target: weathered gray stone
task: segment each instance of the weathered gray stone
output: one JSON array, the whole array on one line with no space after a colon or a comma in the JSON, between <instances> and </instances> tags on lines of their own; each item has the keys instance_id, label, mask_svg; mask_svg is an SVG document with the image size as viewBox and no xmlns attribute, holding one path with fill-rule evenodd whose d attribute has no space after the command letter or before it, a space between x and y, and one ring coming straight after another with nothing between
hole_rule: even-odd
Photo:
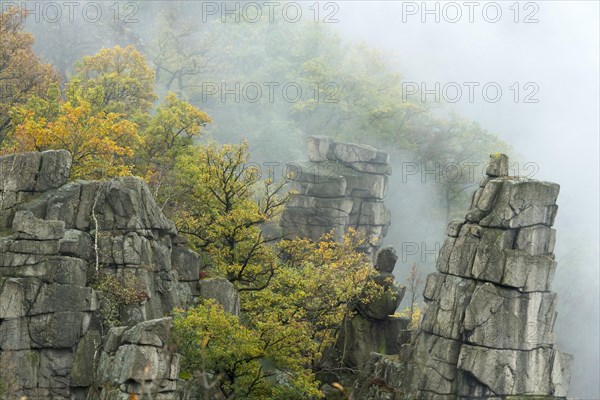
<instances>
[{"instance_id":1,"label":"weathered gray stone","mask_svg":"<svg viewBox=\"0 0 600 400\"><path fill-rule=\"evenodd\" d=\"M19 350L31 349L31 339L28 332L29 319L25 317L20 318L16 318L0 320L0 351Z\"/></svg>"},{"instance_id":2,"label":"weathered gray stone","mask_svg":"<svg viewBox=\"0 0 600 400\"><path fill-rule=\"evenodd\" d=\"M57 240L47 240L43 241L33 240L16 240L11 243L10 242L9 251L16 253L32 254L41 255L54 255L58 254L59 250L59 244Z\"/></svg>"},{"instance_id":3,"label":"weathered gray stone","mask_svg":"<svg viewBox=\"0 0 600 400\"><path fill-rule=\"evenodd\" d=\"M331 138L324 136L309 136L308 141L308 152L309 160L315 162L327 161L331 157L332 147L334 142Z\"/></svg>"},{"instance_id":4,"label":"weathered gray stone","mask_svg":"<svg viewBox=\"0 0 600 400\"><path fill-rule=\"evenodd\" d=\"M136 325L122 334L121 343L126 344L149 345L149 346L162 347L170 342L170 332L172 324L172 318L162 318L159 319L144 321Z\"/></svg>"},{"instance_id":5,"label":"weathered gray stone","mask_svg":"<svg viewBox=\"0 0 600 400\"><path fill-rule=\"evenodd\" d=\"M358 219L358 224L363 225L390 225L391 221L391 215L389 210L387 209L382 201L364 201L361 208L361 212Z\"/></svg>"},{"instance_id":6,"label":"weathered gray stone","mask_svg":"<svg viewBox=\"0 0 600 400\"><path fill-rule=\"evenodd\" d=\"M72 164L72 158L69 152L65 150L52 150L41 153L41 163L35 187L35 190L40 192L60 187L66 183L69 177Z\"/></svg>"},{"instance_id":7,"label":"weathered gray stone","mask_svg":"<svg viewBox=\"0 0 600 400\"><path fill-rule=\"evenodd\" d=\"M559 185L552 183L535 181L527 179L510 179L504 178L502 187L497 195L494 205L488 215L481 219L481 225L485 226L505 228L516 228L542 224L548 226L553 224L557 209L555 203L559 190Z\"/></svg>"},{"instance_id":8,"label":"weathered gray stone","mask_svg":"<svg viewBox=\"0 0 600 400\"><path fill-rule=\"evenodd\" d=\"M406 330L410 322L407 318L392 317L382 321L370 321L359 314L345 321L339 335L337 349L343 349L345 356L343 360L344 364L352 368L356 367L361 368L366 364L370 357L371 352L377 352L385 354L397 354L399 351L399 344L397 340L402 331Z\"/></svg>"},{"instance_id":9,"label":"weathered gray stone","mask_svg":"<svg viewBox=\"0 0 600 400\"><path fill-rule=\"evenodd\" d=\"M40 281L34 278L10 278L6 279L0 279L0 319L9 318L18 318L27 316L30 311L31 304L36 297L41 285Z\"/></svg>"},{"instance_id":10,"label":"weathered gray stone","mask_svg":"<svg viewBox=\"0 0 600 400\"><path fill-rule=\"evenodd\" d=\"M9 370L14 374L15 384L17 387L28 388L34 388L38 386L38 381L40 374L40 352L33 350L20 350L16 351L4 351L0 352L0 364L5 372Z\"/></svg>"},{"instance_id":11,"label":"weathered gray stone","mask_svg":"<svg viewBox=\"0 0 600 400\"><path fill-rule=\"evenodd\" d=\"M40 365L38 386L46 388L68 388L70 385L70 376L73 360L73 353L69 350L44 349L40 351Z\"/></svg>"},{"instance_id":12,"label":"weathered gray stone","mask_svg":"<svg viewBox=\"0 0 600 400\"><path fill-rule=\"evenodd\" d=\"M211 278L199 281L198 285L199 285L200 296L207 299L214 299L223 306L226 312L235 315L239 315L240 307L239 298L239 294L231 282L223 278Z\"/></svg>"},{"instance_id":13,"label":"weathered gray stone","mask_svg":"<svg viewBox=\"0 0 600 400\"><path fill-rule=\"evenodd\" d=\"M20 239L48 240L61 239L65 233L65 225L63 221L45 221L34 217L30 211L16 211L13 223L13 229L17 234L17 238Z\"/></svg>"},{"instance_id":14,"label":"weathered gray stone","mask_svg":"<svg viewBox=\"0 0 600 400\"><path fill-rule=\"evenodd\" d=\"M517 249L525 250L532 255L540 255L553 253L554 249L556 235L556 231L553 229L543 225L536 225L534 226L524 227L519 230L515 242L514 248Z\"/></svg>"},{"instance_id":15,"label":"weathered gray stone","mask_svg":"<svg viewBox=\"0 0 600 400\"><path fill-rule=\"evenodd\" d=\"M120 327L116 327L110 328L104 340L103 347L103 351L107 353L115 353L120 345L122 336L130 327L125 326Z\"/></svg>"},{"instance_id":16,"label":"weathered gray stone","mask_svg":"<svg viewBox=\"0 0 600 400\"><path fill-rule=\"evenodd\" d=\"M472 267L479 244L481 234L481 230L477 225L469 224L465 224L461 229L459 236L455 241L449 256L447 268L441 267L450 274L461 276L468 276L468 273Z\"/></svg>"},{"instance_id":17,"label":"weathered gray stone","mask_svg":"<svg viewBox=\"0 0 600 400\"><path fill-rule=\"evenodd\" d=\"M30 153L18 154L0 157L0 175L3 179L0 179L0 191L5 192L18 192L22 191L29 192L35 191L37 180L37 176L39 172L41 163L42 153Z\"/></svg>"},{"instance_id":18,"label":"weathered gray stone","mask_svg":"<svg viewBox=\"0 0 600 400\"><path fill-rule=\"evenodd\" d=\"M85 261L77 258L57 256L46 259L35 264L31 264L15 267L6 267L0 268L0 276L21 278L22 277L34 277L46 283L52 283L85 286L87 281L87 266Z\"/></svg>"},{"instance_id":19,"label":"weathered gray stone","mask_svg":"<svg viewBox=\"0 0 600 400\"><path fill-rule=\"evenodd\" d=\"M501 349L529 350L541 347L551 347L555 340L555 336L552 331L556 314L556 294L547 292L539 292L523 294L513 290L502 289L486 282L475 290L465 310L463 323L465 342L487 347Z\"/></svg>"},{"instance_id":20,"label":"weathered gray stone","mask_svg":"<svg viewBox=\"0 0 600 400\"><path fill-rule=\"evenodd\" d=\"M81 190L80 184L76 183L70 183L61 187L50 196L44 196L40 198L38 202L42 208L44 208L43 204L45 203L45 208L44 219L49 220L57 220L65 222L65 228L73 228L76 221L77 209L80 204Z\"/></svg>"},{"instance_id":21,"label":"weathered gray stone","mask_svg":"<svg viewBox=\"0 0 600 400\"><path fill-rule=\"evenodd\" d=\"M101 187L102 198L97 209L100 228L104 230L128 230L132 231L148 229L155 229L161 231L176 232L174 224L166 218L155 202L145 182L138 177L123 177L104 183Z\"/></svg>"},{"instance_id":22,"label":"weathered gray stone","mask_svg":"<svg viewBox=\"0 0 600 400\"><path fill-rule=\"evenodd\" d=\"M64 237L59 242L59 250L60 254L71 256L90 261L95 257L92 237L86 232L74 229L70 229L65 231Z\"/></svg>"},{"instance_id":23,"label":"weathered gray stone","mask_svg":"<svg viewBox=\"0 0 600 400\"><path fill-rule=\"evenodd\" d=\"M480 231L481 235L472 264L472 270L464 269L458 275L469 277L476 277L480 279L498 283L502 282L503 271L503 267L506 257L504 250L512 248L516 232L512 230L490 229L481 228ZM454 270L449 269L450 273Z\"/></svg>"},{"instance_id":24,"label":"weathered gray stone","mask_svg":"<svg viewBox=\"0 0 600 400\"><path fill-rule=\"evenodd\" d=\"M173 268L178 272L179 280L187 282L199 280L199 274L202 267L200 257L197 253L183 246L173 246L171 254L171 263Z\"/></svg>"},{"instance_id":25,"label":"weathered gray stone","mask_svg":"<svg viewBox=\"0 0 600 400\"><path fill-rule=\"evenodd\" d=\"M491 396L514 396L526 394L532 396L547 396L566 397L569 383L573 356L547 348L543 348L526 351L490 349L483 347L462 345L457 366L462 372L459 382L458 392L462 396L480 397Z\"/></svg>"},{"instance_id":26,"label":"weathered gray stone","mask_svg":"<svg viewBox=\"0 0 600 400\"><path fill-rule=\"evenodd\" d=\"M506 251L506 261L502 280L500 283L504 285L514 287L522 291L528 292L549 290L553 279L557 264L551 256L533 256L523 251Z\"/></svg>"},{"instance_id":27,"label":"weathered gray stone","mask_svg":"<svg viewBox=\"0 0 600 400\"><path fill-rule=\"evenodd\" d=\"M394 270L398 257L395 250L393 246L386 246L378 251L375 265L375 269L382 272L386 272L390 273Z\"/></svg>"},{"instance_id":28,"label":"weathered gray stone","mask_svg":"<svg viewBox=\"0 0 600 400\"><path fill-rule=\"evenodd\" d=\"M44 284L39 291L38 295L30 311L30 315L53 313L61 311L95 311L98 307L97 297L95 291L91 288L72 285Z\"/></svg>"},{"instance_id":29,"label":"weathered gray stone","mask_svg":"<svg viewBox=\"0 0 600 400\"><path fill-rule=\"evenodd\" d=\"M389 164L389 157L388 153L376 149L370 146L337 142L333 144L333 155L336 160L347 163L363 162L379 164Z\"/></svg>"},{"instance_id":30,"label":"weathered gray stone","mask_svg":"<svg viewBox=\"0 0 600 400\"><path fill-rule=\"evenodd\" d=\"M291 198L285 206L289 208L300 208L307 209L307 211L317 212L321 210L334 210L346 215L352 211L353 205L353 200L346 198L323 198L298 195Z\"/></svg>"},{"instance_id":31,"label":"weathered gray stone","mask_svg":"<svg viewBox=\"0 0 600 400\"><path fill-rule=\"evenodd\" d=\"M465 222L464 220L456 220L450 222L447 227L446 234L451 237L458 237L461 229Z\"/></svg>"},{"instance_id":32,"label":"weathered gray stone","mask_svg":"<svg viewBox=\"0 0 600 400\"><path fill-rule=\"evenodd\" d=\"M76 387L86 387L91 386L94 382L94 374L97 358L97 351L101 346L102 342L100 333L96 330L88 330L78 343L73 358L71 373L71 386Z\"/></svg>"},{"instance_id":33,"label":"weathered gray stone","mask_svg":"<svg viewBox=\"0 0 600 400\"><path fill-rule=\"evenodd\" d=\"M482 190L480 197L476 200L476 205L478 209L486 213L490 211L493 206L497 196L501 188L502 188L503 182L501 179L496 179L488 182Z\"/></svg>"},{"instance_id":34,"label":"weathered gray stone","mask_svg":"<svg viewBox=\"0 0 600 400\"><path fill-rule=\"evenodd\" d=\"M345 196L352 197L357 197L384 200L388 187L388 178L384 175L377 175L354 172L346 174L344 176L347 182L347 186L345 192Z\"/></svg>"},{"instance_id":35,"label":"weathered gray stone","mask_svg":"<svg viewBox=\"0 0 600 400\"><path fill-rule=\"evenodd\" d=\"M416 379L415 385L419 390L433 392L442 395L450 395L454 393L455 387L454 382L457 376L456 366L461 347L461 342L422 332L418 336L414 347L413 354L416 369L415 373Z\"/></svg>"},{"instance_id":36,"label":"weathered gray stone","mask_svg":"<svg viewBox=\"0 0 600 400\"><path fill-rule=\"evenodd\" d=\"M438 273L428 275L423 295L426 300L427 308L422 315L421 330L451 339L458 340L462 339L463 328L462 323L466 308L477 285L476 281L455 276Z\"/></svg>"},{"instance_id":37,"label":"weathered gray stone","mask_svg":"<svg viewBox=\"0 0 600 400\"><path fill-rule=\"evenodd\" d=\"M178 247L184 243L178 235L173 223L166 218L151 196L145 183L137 178L128 177L106 182L67 182L71 160L66 151L0 157L0 223L8 230L0 240L0 357L3 370L13 364L9 357L16 359L18 396L34 400L85 400L90 384L100 390L99 399L129 398L129 392L141 395L139 380L147 379L145 385L157 391L155 399L173 399L178 388L179 356L173 353L169 337L169 325L162 320L143 322L149 319L161 318L177 306L199 294L197 287L199 268L204 266L196 253L181 250L173 255L173 243ZM114 274L125 282L135 282L135 290L144 292L148 298L140 304L121 305L112 311L105 307L100 311L96 292L88 286L88 268L93 268L96 256L94 239L98 241L99 263L115 267ZM105 339L100 335L105 318L120 318L126 323L142 322L133 328L111 329ZM178 271L172 268L173 259L186 274L188 292L180 295ZM103 350L97 352L103 339L105 343Z\"/></svg>"},{"instance_id":38,"label":"weathered gray stone","mask_svg":"<svg viewBox=\"0 0 600 400\"><path fill-rule=\"evenodd\" d=\"M29 333L34 347L39 348L70 348L77 345L86 328L89 323L90 317L82 312L64 311L46 314L32 316L29 325Z\"/></svg>"},{"instance_id":39,"label":"weathered gray stone","mask_svg":"<svg viewBox=\"0 0 600 400\"><path fill-rule=\"evenodd\" d=\"M406 288L405 286L394 284L393 281L393 275L390 274L391 281L392 283L387 283L383 284L375 279L378 284L385 288L385 291L375 298L370 300L368 303L361 303L359 306L359 311L361 315L373 320L387 320L389 316L395 313L403 298Z\"/></svg>"},{"instance_id":40,"label":"weathered gray stone","mask_svg":"<svg viewBox=\"0 0 600 400\"><path fill-rule=\"evenodd\" d=\"M450 256L451 256L454 245L456 241L456 237L447 237L444 242L440 250L438 257L436 261L436 267L439 272L448 273Z\"/></svg>"},{"instance_id":41,"label":"weathered gray stone","mask_svg":"<svg viewBox=\"0 0 600 400\"><path fill-rule=\"evenodd\" d=\"M493 177L507 176L508 172L509 160L507 155L499 153L495 153L490 156L490 160L488 166L486 170L486 175Z\"/></svg>"},{"instance_id":42,"label":"weathered gray stone","mask_svg":"<svg viewBox=\"0 0 600 400\"><path fill-rule=\"evenodd\" d=\"M158 380L170 377L171 365L168 361L169 356L156 347L149 346L123 345L119 347L114 359L114 367L116 367L113 375L118 383L124 383L130 380L141 382L151 380Z\"/></svg>"}]
</instances>

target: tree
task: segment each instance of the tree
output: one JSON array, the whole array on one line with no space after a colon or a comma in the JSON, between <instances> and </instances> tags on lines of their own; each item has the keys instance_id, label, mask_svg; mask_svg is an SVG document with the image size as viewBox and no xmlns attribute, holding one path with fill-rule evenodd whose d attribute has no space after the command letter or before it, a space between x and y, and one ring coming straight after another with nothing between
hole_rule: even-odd
<instances>
[{"instance_id":1,"label":"tree","mask_svg":"<svg viewBox=\"0 0 600 400\"><path fill-rule=\"evenodd\" d=\"M126 175L131 173L131 166L128 162L128 158L132 157L140 139L136 124L122 118L120 114L94 111L92 105L86 100L78 98L61 103L58 87L54 87L49 93L54 93L50 100L33 97L26 105L14 109L12 113L18 123L14 133L10 138L10 145L3 151L8 152L43 151L50 149L66 149L71 153L73 161L71 179L101 179L112 176Z\"/></svg>"},{"instance_id":2,"label":"tree","mask_svg":"<svg viewBox=\"0 0 600 400\"><path fill-rule=\"evenodd\" d=\"M132 119L144 114L149 111L157 97L154 91L154 72L147 64L143 55L132 46L124 47L116 46L112 49L104 48L95 55L85 57L76 63L74 68L75 74L69 85L77 87L80 85L84 88L101 88L102 96L97 105L102 111L121 113Z\"/></svg>"},{"instance_id":3,"label":"tree","mask_svg":"<svg viewBox=\"0 0 600 400\"><path fill-rule=\"evenodd\" d=\"M289 369L297 361L292 357L287 359L281 351L282 343L275 345L259 332L242 324L239 318L226 312L213 300L205 300L196 307L186 310L176 310L173 327L177 338L178 350L183 355L182 368L189 375L198 372L205 373L209 372L217 376L220 390L228 398L237 398L263 400L279 399L284 400L296 399L300 400L320 397L316 382L308 371L302 368ZM279 374L282 381L271 380L275 375L274 367L287 368ZM273 367L266 366L270 363Z\"/></svg>"},{"instance_id":4,"label":"tree","mask_svg":"<svg viewBox=\"0 0 600 400\"><path fill-rule=\"evenodd\" d=\"M58 82L58 75L51 65L43 63L33 51L33 36L29 33L23 31L23 25L26 15L25 11L13 7L0 13L0 146L14 126L9 110L14 106L22 105L33 96L44 96L52 82Z\"/></svg>"},{"instance_id":5,"label":"tree","mask_svg":"<svg viewBox=\"0 0 600 400\"><path fill-rule=\"evenodd\" d=\"M377 293L369 285L373 270L365 255L355 250L361 244L358 236L352 232L340 243L333 242L330 235L326 235L317 244L301 238L277 244L285 254L269 285L262 290L241 292L242 314L239 318L226 313L210 300L191 310L176 312L174 326L185 370L190 376L197 372L210 372L217 376L223 393L234 398L296 400L323 398L315 374L319 369L323 350L333 345L343 320L354 312L352 305L360 299L365 302L369 293Z\"/></svg>"},{"instance_id":6,"label":"tree","mask_svg":"<svg viewBox=\"0 0 600 400\"><path fill-rule=\"evenodd\" d=\"M249 158L247 141L238 145L219 145L215 143L196 147L188 154L184 154L177 159L175 167L176 179L175 190L167 201L167 213L172 216L182 232L188 235L191 244L197 249L208 252L212 257L217 270L224 275L242 291L264 289L269 283L277 267L277 254L270 244L278 238L268 236L261 230L261 226L274 221L280 214L290 194L284 193L285 182L275 183L270 179L261 179L260 170L248 162Z\"/></svg>"},{"instance_id":7,"label":"tree","mask_svg":"<svg viewBox=\"0 0 600 400\"><path fill-rule=\"evenodd\" d=\"M167 91L175 91L180 95L192 88L199 88L198 82L201 76L209 72L215 72L218 67L223 67L218 60L224 49L216 42L216 32L205 23L201 24L197 23L198 18L189 15L189 7L183 7L169 3L169 7L158 12L157 23L158 28L154 35L150 49L151 59L155 67L157 79Z\"/></svg>"},{"instance_id":8,"label":"tree","mask_svg":"<svg viewBox=\"0 0 600 400\"><path fill-rule=\"evenodd\" d=\"M146 120L142 131L143 143L138 152L136 159L136 172L145 177L150 186L154 188L155 194L160 201L168 197L170 193L174 190L175 180L173 172L177 158L185 153L190 152L195 140L200 136L203 127L213 121L207 114L188 103L179 99L174 93L169 93L153 115Z\"/></svg>"}]
</instances>

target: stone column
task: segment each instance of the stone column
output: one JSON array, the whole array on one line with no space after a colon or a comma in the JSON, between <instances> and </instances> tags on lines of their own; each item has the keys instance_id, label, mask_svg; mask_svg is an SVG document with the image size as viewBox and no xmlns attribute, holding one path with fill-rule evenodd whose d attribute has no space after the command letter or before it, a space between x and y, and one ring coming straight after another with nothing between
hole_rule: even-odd
<instances>
[{"instance_id":1,"label":"stone column","mask_svg":"<svg viewBox=\"0 0 600 400\"><path fill-rule=\"evenodd\" d=\"M556 319L556 295L550 288L556 266L554 255L555 231L552 227L557 211L556 201L559 191L558 184L508 176L508 158L502 154L492 155L486 176L473 196L470 208L464 220L451 222L447 230L447 237L437 261L437 272L428 276L424 292L426 306L412 352L413 364L411 373L413 389L418 399L496 399L508 396L544 396L548 398L566 398L568 390L573 356L554 349L555 336L552 330Z\"/></svg>"}]
</instances>

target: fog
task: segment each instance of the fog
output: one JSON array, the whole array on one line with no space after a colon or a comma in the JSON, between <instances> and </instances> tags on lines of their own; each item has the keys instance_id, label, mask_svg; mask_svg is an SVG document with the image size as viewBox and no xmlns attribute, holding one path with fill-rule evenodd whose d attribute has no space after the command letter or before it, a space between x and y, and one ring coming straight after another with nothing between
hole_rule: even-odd
<instances>
[{"instance_id":1,"label":"fog","mask_svg":"<svg viewBox=\"0 0 600 400\"><path fill-rule=\"evenodd\" d=\"M404 81L426 93L425 102L439 105L441 115L454 110L467 119L474 120L512 146L516 172L560 184L559 210L555 225L557 231L556 256L558 263L553 288L558 294L558 316L555 328L558 348L576 355L570 394L576 399L599 399L600 280L599 275L599 95L599 3L594 1L480 2L449 2L349 1L318 3L320 21L327 19L329 27L339 32L342 39L352 43L362 42L388 56L392 69L402 74ZM403 282L411 264L421 265L424 275L434 269L435 253L444 238L446 216L432 212L441 203L433 181L403 174L403 163L416 161L410 152L389 149L394 170L386 203L392 214L392 225L385 242L395 246L400 255L397 279ZM27 26L36 34L36 50L68 73L73 61L85 54L92 54L103 46L133 43L145 50L157 34L157 14L169 7L193 18L201 38L206 28L201 2L132 2L122 2L134 8L120 11L140 10L134 14L136 21L112 37L97 32L98 25L77 21L73 24L63 21L60 29L53 23L29 21ZM279 104L271 104L274 118L265 121L252 119L250 105L233 105L215 110L214 123L205 132L237 140L251 130L270 132L266 127L280 126L288 134L277 138L260 134L252 145L267 154L271 161L289 162L288 156L303 153L300 127L287 124L289 115L277 115ZM226 68L217 64L208 74L211 80L219 81ZM230 133L227 127L235 121L246 127L246 131ZM315 3L302 3L307 16L313 16ZM281 77L261 76L263 82ZM368 143L370 138L367 130L362 138ZM114 11L107 2L105 13ZM290 39L290 51L294 50L294 42ZM221 2L206 2L218 7Z\"/></svg>"},{"instance_id":2,"label":"fog","mask_svg":"<svg viewBox=\"0 0 600 400\"><path fill-rule=\"evenodd\" d=\"M345 36L393 53L395 61L407 81L426 84L427 89L434 89L436 84L475 82L482 84L497 82L503 90L503 97L496 103L487 100L476 90L471 103L466 88L461 99L447 106L478 122L514 146L522 162L533 162L538 166L534 178L560 183L561 187L558 203L556 257L558 264L553 286L558 295L558 316L555 328L558 347L576 355L571 388L572 397L580 399L599 399L599 300L599 157L599 2L581 1L542 1L525 10L525 3L520 3L520 23L514 23L513 2L501 3L502 17L497 23L486 22L480 11L485 3L473 11L473 23L469 22L468 8L458 1L463 16L457 23L450 23L457 15L449 8L443 13L444 2L439 3L439 23L435 21L436 14L424 14L423 2L348 2L340 7L339 26ZM435 198L428 183L404 185L396 174L392 180L389 198L392 199L393 226L387 240L398 248L406 247L405 241L434 245L442 229L431 217L426 211L427 199ZM516 82L522 87L530 81L540 89L531 99L538 103L516 102L510 87ZM420 252L405 259L410 262L429 261L430 255ZM533 12L536 23L521 22ZM426 8L434 11L436 2L428 2ZM495 15L490 11L487 19L495 19ZM445 100L454 100L454 93Z\"/></svg>"}]
</instances>

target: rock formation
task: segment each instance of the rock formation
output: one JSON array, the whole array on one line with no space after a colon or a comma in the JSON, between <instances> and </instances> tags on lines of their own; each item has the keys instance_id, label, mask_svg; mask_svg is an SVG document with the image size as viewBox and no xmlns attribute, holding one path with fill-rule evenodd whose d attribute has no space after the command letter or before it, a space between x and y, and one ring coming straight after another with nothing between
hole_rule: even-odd
<instances>
[{"instance_id":1,"label":"rock formation","mask_svg":"<svg viewBox=\"0 0 600 400\"><path fill-rule=\"evenodd\" d=\"M11 399L26 396L28 400L67 399L129 399L130 393L152 392L154 399L174 399L180 362L171 345L169 329L171 321L168 316L173 308L192 302L196 296L215 297L231 312L239 311L239 301L233 285L223 279L199 280L200 271L206 266L203 257L185 247L185 241L155 203L145 183L138 178L126 177L106 182L92 181L67 182L72 159L67 151L50 151L0 157L0 360L2 381L11 383ZM117 291L111 296L111 286L99 290L97 286L103 279ZM120 301L119 296L129 296L130 301Z\"/></svg>"},{"instance_id":2,"label":"rock formation","mask_svg":"<svg viewBox=\"0 0 600 400\"><path fill-rule=\"evenodd\" d=\"M345 323L340 332L338 343L336 347L344 367L355 369L362 369L369 359L371 351L390 355L398 353L401 345L407 342L410 338L408 327L410 322L408 318L393 315L402 301L406 288L395 283L393 272L397 260L397 256L392 246L385 246L378 252L374 266L377 273L372 279L385 290L384 295L365 304L358 304L357 313Z\"/></svg>"},{"instance_id":3,"label":"rock formation","mask_svg":"<svg viewBox=\"0 0 600 400\"><path fill-rule=\"evenodd\" d=\"M317 240L324 234L333 230L335 240L339 240L350 227L365 235L367 243L363 250L374 257L390 225L390 214L383 202L388 188L388 177L391 173L388 154L369 146L336 142L329 137L311 136L308 142L309 162L298 164L287 164L287 177L295 183L294 188L299 193L288 204L282 216L282 225L287 237L302 237Z\"/></svg>"},{"instance_id":4,"label":"rock formation","mask_svg":"<svg viewBox=\"0 0 600 400\"><path fill-rule=\"evenodd\" d=\"M387 153L369 146L337 142L328 137L312 136L308 140L309 163L288 164L287 171L297 193L288 203L282 217L282 227L287 237L302 237L317 241L326 233L333 231L333 239L339 242L350 227L365 235L367 242L361 250L369 255L378 274L373 279L386 290L386 295L368 304L358 304L356 315L345 322L335 350L334 363L340 363L350 368L361 368L368 359L370 352L377 351L393 355L399 351L399 337L404 338L409 323L408 319L393 316L403 297L406 288L394 283L393 271L398 257L391 246L378 251L390 223L390 214L384 204L391 169Z\"/></svg>"},{"instance_id":5,"label":"rock formation","mask_svg":"<svg viewBox=\"0 0 600 400\"><path fill-rule=\"evenodd\" d=\"M0 157L0 382L9 398L95 400L130 399L150 392L153 399L175 399L182 395L178 356L172 344L170 310L192 303L200 297L214 298L233 314L239 313L239 297L232 284L223 279L199 279L208 261L186 247L186 242L156 204L143 180L129 176L105 182L91 181L68 182L72 157L63 150ZM389 289L390 296L372 304L358 305L358 313L339 340L346 342L343 362L350 366L365 366L366 379L358 381L354 399L564 399L567 395L573 357L555 350L553 329L557 298L550 288L556 264L552 255L556 232L551 228L557 211L556 200L560 188L555 184L507 176L508 158L495 155L463 221L451 222L437 262L437 272L428 277L424 293L426 304L419 330L397 353L408 321L391 316L405 291L390 280L397 256L391 248L380 249L374 262L378 275L373 279ZM337 143L325 138L310 138L310 163L292 173L300 192L285 211L282 225L288 233L314 239L333 228L337 239L351 226L368 233L368 250L374 257L389 223L389 214L383 204L389 170L387 154L370 147Z\"/></svg>"},{"instance_id":6,"label":"rock formation","mask_svg":"<svg viewBox=\"0 0 600 400\"><path fill-rule=\"evenodd\" d=\"M551 228L557 211L556 199L560 190L557 184L508 176L508 158L504 155L492 155L487 175L474 195L466 219L448 224L447 237L437 260L437 272L429 275L423 292L427 307L423 312L419 330L409 345L403 347L399 359L373 354L366 372L385 386L373 384L371 379L357 385L358 398L381 399L527 399L563 399L567 396L573 357L555 349L553 328L556 317L556 294L549 290L556 265L553 253L556 231Z\"/></svg>"}]
</instances>

